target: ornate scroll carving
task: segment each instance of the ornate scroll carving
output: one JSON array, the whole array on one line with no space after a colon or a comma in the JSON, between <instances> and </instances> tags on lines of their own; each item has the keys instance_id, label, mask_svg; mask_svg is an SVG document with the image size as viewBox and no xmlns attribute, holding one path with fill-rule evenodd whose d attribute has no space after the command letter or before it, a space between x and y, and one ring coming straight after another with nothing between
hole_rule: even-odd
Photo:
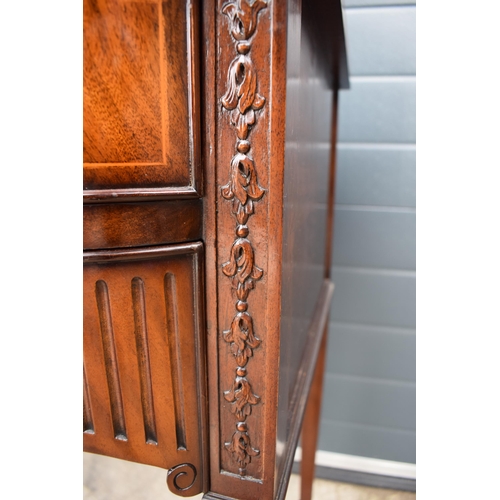
<instances>
[{"instance_id":1,"label":"ornate scroll carving","mask_svg":"<svg viewBox=\"0 0 500 500\"><path fill-rule=\"evenodd\" d=\"M249 295L265 272L255 264L255 254L249 235L248 221L255 209L254 204L264 196L266 190L259 185L257 171L254 161L249 154L251 147L249 135L266 100L258 91L257 73L250 55L252 37L256 32L259 12L267 7L267 2L263 0L235 0L225 5L221 12L228 17L230 34L235 42L236 55L228 69L226 94L221 98L222 105L229 113L229 119L236 132L236 153L231 160L229 182L220 188L223 198L232 202L232 212L236 220L236 238L230 250L229 260L222 265L222 273L232 279L232 285L237 301L235 305L236 312L229 329L222 332L224 341L229 343L237 364L231 390L224 391L224 397L230 404L231 411L237 419L236 430L229 441L225 445L233 460L238 466L239 475L246 475L246 467L251 462L251 458L259 456L259 450L252 448L246 418L252 413L252 407L260 402L260 397L255 394L248 378L246 365L262 341L255 335L252 316L247 312Z\"/></svg>"},{"instance_id":2,"label":"ornate scroll carving","mask_svg":"<svg viewBox=\"0 0 500 500\"><path fill-rule=\"evenodd\" d=\"M185 463L176 466L168 470L166 482L169 488L174 494L186 496L191 494L185 495L185 492L192 487L195 481L197 474L196 468L191 463Z\"/></svg>"}]
</instances>

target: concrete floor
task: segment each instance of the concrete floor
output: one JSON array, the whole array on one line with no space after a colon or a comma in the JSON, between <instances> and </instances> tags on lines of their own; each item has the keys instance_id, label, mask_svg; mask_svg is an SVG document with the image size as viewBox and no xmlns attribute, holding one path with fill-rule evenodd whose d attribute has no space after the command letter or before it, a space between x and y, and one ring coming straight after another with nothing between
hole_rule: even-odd
<instances>
[{"instance_id":1,"label":"concrete floor","mask_svg":"<svg viewBox=\"0 0 500 500\"><path fill-rule=\"evenodd\" d=\"M84 453L84 500L176 500L183 498L170 493L165 482L166 470L102 456ZM316 479L313 488L313 500L415 500L417 494L407 492L353 485L345 483ZM300 477L292 474L286 500L299 500ZM202 494L190 498L194 500L201 500Z\"/></svg>"}]
</instances>

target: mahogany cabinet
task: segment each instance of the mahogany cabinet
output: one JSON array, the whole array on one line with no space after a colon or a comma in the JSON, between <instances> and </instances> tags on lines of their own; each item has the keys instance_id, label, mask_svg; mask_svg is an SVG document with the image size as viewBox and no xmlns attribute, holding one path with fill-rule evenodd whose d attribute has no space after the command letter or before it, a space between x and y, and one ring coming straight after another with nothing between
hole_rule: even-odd
<instances>
[{"instance_id":1,"label":"mahogany cabinet","mask_svg":"<svg viewBox=\"0 0 500 500\"><path fill-rule=\"evenodd\" d=\"M349 87L340 0L84 0L84 357L83 384L84 450L167 469L167 486L178 495L190 496L203 492L206 499L284 499L296 447L302 429L303 467L302 500L310 498L321 394L328 314L333 291L330 269L334 198L336 121L338 89Z\"/></svg>"}]
</instances>

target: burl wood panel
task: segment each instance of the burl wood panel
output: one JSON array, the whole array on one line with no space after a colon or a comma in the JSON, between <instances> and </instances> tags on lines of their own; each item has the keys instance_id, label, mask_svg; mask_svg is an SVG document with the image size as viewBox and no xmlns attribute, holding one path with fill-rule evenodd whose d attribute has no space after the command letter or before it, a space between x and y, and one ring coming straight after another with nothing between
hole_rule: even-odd
<instances>
[{"instance_id":1,"label":"burl wood panel","mask_svg":"<svg viewBox=\"0 0 500 500\"><path fill-rule=\"evenodd\" d=\"M187 244L129 250L84 252L84 450L91 452L170 469L167 482L175 493L188 496L201 492L204 486L206 437L204 341L204 314L202 286L202 243Z\"/></svg>"},{"instance_id":2,"label":"burl wood panel","mask_svg":"<svg viewBox=\"0 0 500 500\"><path fill-rule=\"evenodd\" d=\"M200 179L198 78L198 19L196 2L181 0L84 0L84 195L91 199L96 199L134 194L145 196L189 196L199 189Z\"/></svg>"}]
</instances>

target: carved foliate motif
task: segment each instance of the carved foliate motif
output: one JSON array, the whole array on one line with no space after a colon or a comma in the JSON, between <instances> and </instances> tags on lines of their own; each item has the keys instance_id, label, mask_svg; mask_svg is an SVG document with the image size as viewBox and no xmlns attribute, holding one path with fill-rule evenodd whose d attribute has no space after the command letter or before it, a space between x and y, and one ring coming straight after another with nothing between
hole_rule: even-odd
<instances>
[{"instance_id":1,"label":"carved foliate motif","mask_svg":"<svg viewBox=\"0 0 500 500\"><path fill-rule=\"evenodd\" d=\"M256 457L260 455L260 451L252 448L249 435L248 435L246 423L242 422L238 422L236 431L233 435L230 442L225 443L226 448L229 452L234 460L239 466L239 472L242 476L246 474L246 467L251 460L251 457Z\"/></svg>"},{"instance_id":2,"label":"carved foliate motif","mask_svg":"<svg viewBox=\"0 0 500 500\"><path fill-rule=\"evenodd\" d=\"M251 281L259 280L263 274L263 270L254 265L254 252L251 244L249 240L245 238L238 238L233 244L230 256L230 261L222 265L222 269L225 275L229 277L236 277L239 283L245 284Z\"/></svg>"},{"instance_id":3,"label":"carved foliate motif","mask_svg":"<svg viewBox=\"0 0 500 500\"><path fill-rule=\"evenodd\" d=\"M265 192L263 188L259 186L256 172L253 160L244 154L238 153L232 158L229 182L221 190L223 197L228 200L234 200L234 204L233 213L238 214L243 206L247 216L253 213L253 201L257 201L261 199ZM242 221L237 217L239 224L245 224L248 217Z\"/></svg>"},{"instance_id":4,"label":"carved foliate motif","mask_svg":"<svg viewBox=\"0 0 500 500\"><path fill-rule=\"evenodd\" d=\"M255 394L248 378L246 365L253 354L253 350L261 346L261 340L255 336L252 316L247 312L249 295L265 272L255 264L255 254L249 235L248 221L255 209L254 204L264 196L266 190L259 185L256 167L254 161L248 154L252 146L248 138L252 128L256 123L259 111L264 107L266 100L258 91L258 82L257 73L250 55L252 37L256 32L259 12L267 7L267 2L263 0L238 0L227 3L221 10L229 20L230 34L236 43L235 47L237 54L228 67L226 92L221 99L221 105L229 112L229 119L236 132L236 153L231 160L228 183L221 187L221 196L232 203L232 212L237 222L236 237L230 250L229 260L222 265L222 273L231 279L234 295L237 300L235 307L236 311L230 329L223 331L223 340L229 344L237 364L235 376L230 390L224 392L224 398L229 402L231 411L237 419L236 428L230 441L224 444L238 468L239 475L246 475L246 467L251 462L251 458L259 456L260 451L251 447L246 419L251 413L252 407L260 402L260 397Z\"/></svg>"},{"instance_id":5,"label":"carved foliate motif","mask_svg":"<svg viewBox=\"0 0 500 500\"><path fill-rule=\"evenodd\" d=\"M232 403L231 410L239 420L244 420L247 416L251 414L252 406L257 404L260 400L260 397L252 393L252 388L245 376L246 372L245 368L239 367L237 371L237 375L233 383L232 389L224 393L224 396L227 401Z\"/></svg>"},{"instance_id":6,"label":"carved foliate motif","mask_svg":"<svg viewBox=\"0 0 500 500\"><path fill-rule=\"evenodd\" d=\"M229 69L228 76L228 86L227 91L222 100L223 106L228 110L232 110L231 117L231 123L236 127L238 139L246 139L248 135L250 127L255 124L255 110L261 109L265 103L265 98L261 96L256 92L257 84L257 78L250 58L245 55L241 55L234 59Z\"/></svg>"},{"instance_id":7,"label":"carved foliate motif","mask_svg":"<svg viewBox=\"0 0 500 500\"><path fill-rule=\"evenodd\" d=\"M230 20L230 28L232 36L236 40L247 40L254 34L257 24L257 16L259 12L267 6L267 2L263 0L255 0L253 3L246 0L238 0L235 2L230 2L223 7L222 12L227 15Z\"/></svg>"},{"instance_id":8,"label":"carved foliate motif","mask_svg":"<svg viewBox=\"0 0 500 500\"><path fill-rule=\"evenodd\" d=\"M234 355L239 366L243 367L247 364L248 360L253 354L253 349L257 348L261 342L258 338L254 336L253 329L253 321L250 315L245 312L240 312L233 319L230 330L229 330L223 332L224 340L231 344L231 348Z\"/></svg>"}]
</instances>

